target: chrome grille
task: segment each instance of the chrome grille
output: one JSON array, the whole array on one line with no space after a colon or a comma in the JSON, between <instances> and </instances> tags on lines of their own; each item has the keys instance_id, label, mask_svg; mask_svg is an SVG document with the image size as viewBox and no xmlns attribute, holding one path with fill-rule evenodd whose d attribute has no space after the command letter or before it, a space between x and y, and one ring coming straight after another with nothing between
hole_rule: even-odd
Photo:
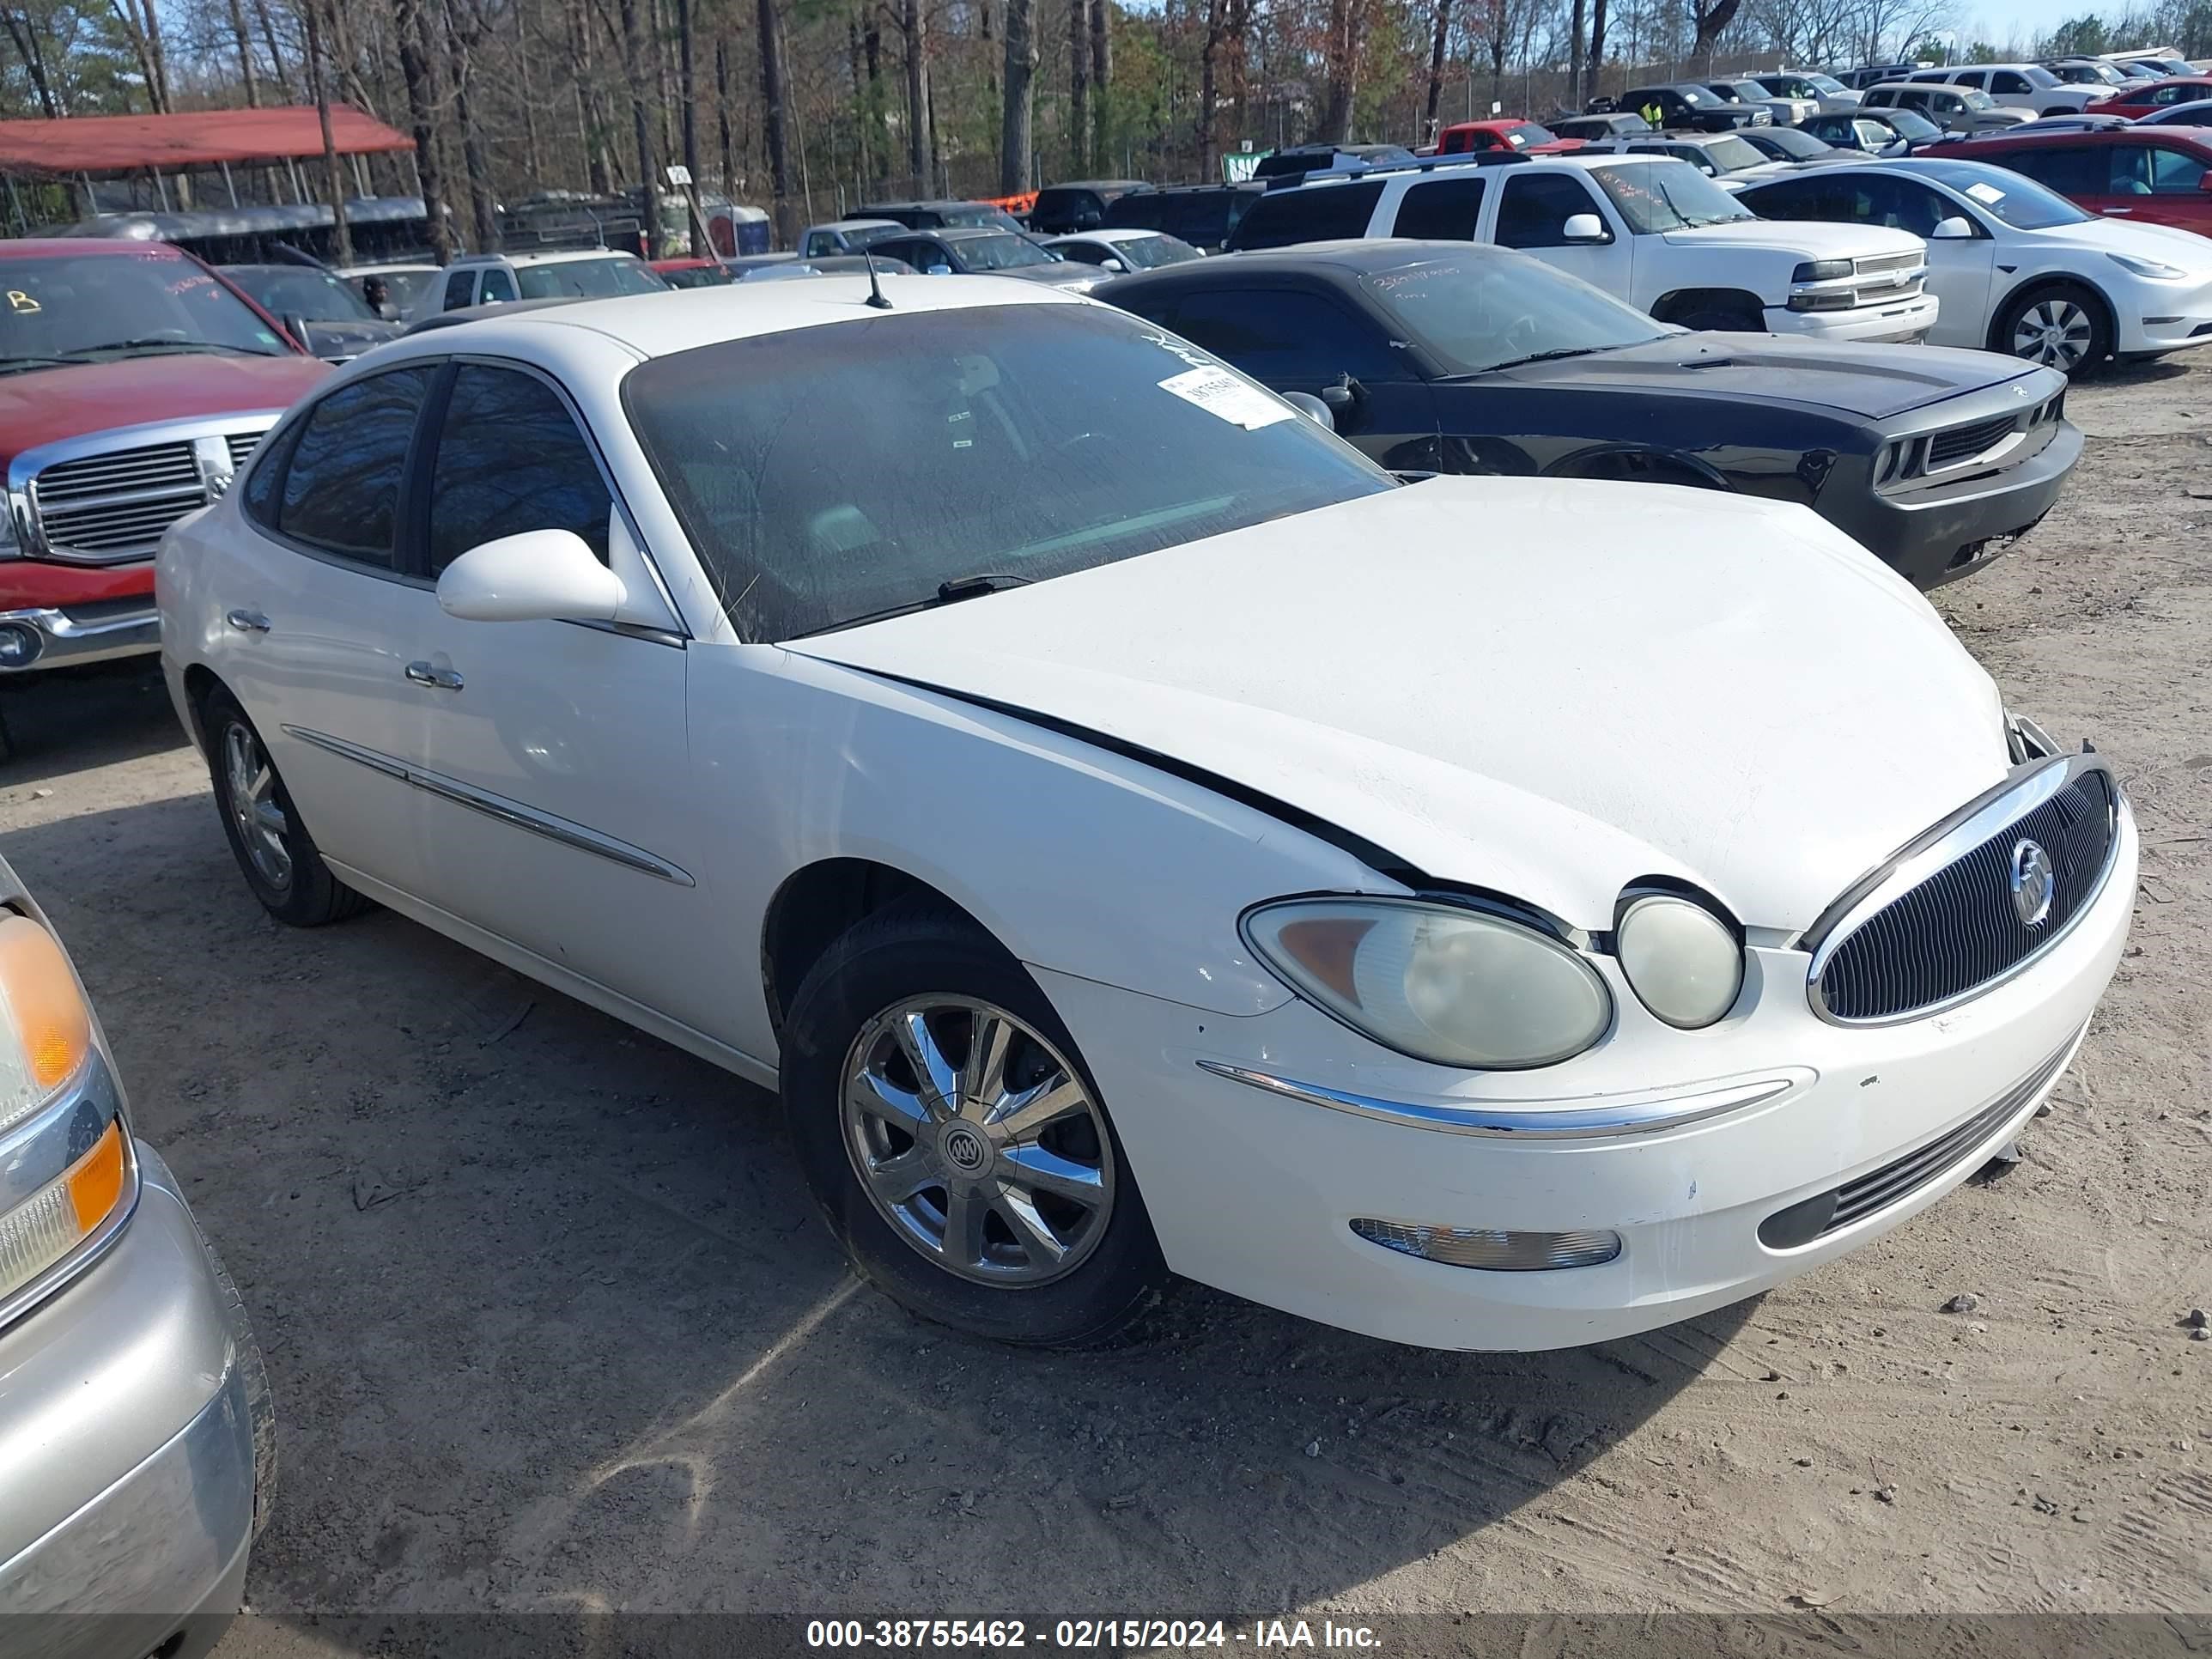
<instances>
[{"instance_id":1,"label":"chrome grille","mask_svg":"<svg viewBox=\"0 0 2212 1659\"><path fill-rule=\"evenodd\" d=\"M1898 254L1857 258L1854 263L1856 274L1863 276L1875 275L1917 269L1925 264L1924 256L1915 252Z\"/></svg>"},{"instance_id":2,"label":"chrome grille","mask_svg":"<svg viewBox=\"0 0 2212 1659\"><path fill-rule=\"evenodd\" d=\"M1927 465L1933 470L1965 461L1984 452L2013 433L2016 416L2006 416L1958 427L1932 434L1929 440Z\"/></svg>"},{"instance_id":3,"label":"chrome grille","mask_svg":"<svg viewBox=\"0 0 2212 1659\"><path fill-rule=\"evenodd\" d=\"M70 455L39 469L27 481L27 498L37 544L46 555L57 559L107 563L149 556L168 527L222 493L230 473L250 454L266 428L258 428Z\"/></svg>"},{"instance_id":4,"label":"chrome grille","mask_svg":"<svg viewBox=\"0 0 2212 1659\"><path fill-rule=\"evenodd\" d=\"M1963 999L2009 975L2055 942L2100 889L2118 844L2118 788L2101 763L2077 758L2045 764L2069 768L2073 774L2057 791L1866 916L1839 939L1823 942L1815 952L1814 1001L1828 1018L1847 1024L1905 1018ZM2051 864L2049 911L2032 925L2022 921L2012 892L2012 860L2025 840L2041 846Z\"/></svg>"}]
</instances>

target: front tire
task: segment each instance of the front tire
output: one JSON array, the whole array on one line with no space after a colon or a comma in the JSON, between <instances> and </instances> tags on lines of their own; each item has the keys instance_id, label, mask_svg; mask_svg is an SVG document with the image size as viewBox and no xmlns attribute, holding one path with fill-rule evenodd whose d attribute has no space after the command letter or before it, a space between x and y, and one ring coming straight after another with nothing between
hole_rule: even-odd
<instances>
[{"instance_id":1,"label":"front tire","mask_svg":"<svg viewBox=\"0 0 2212 1659\"><path fill-rule=\"evenodd\" d=\"M315 927L366 909L368 900L337 879L325 863L252 724L228 691L216 688L203 704L202 720L216 803L233 854L254 895L272 916L291 926Z\"/></svg>"},{"instance_id":2,"label":"front tire","mask_svg":"<svg viewBox=\"0 0 2212 1659\"><path fill-rule=\"evenodd\" d=\"M833 1231L861 1273L917 1316L975 1334L1024 1346L1087 1346L1115 1336L1154 1301L1167 1273L1135 1182L1097 1088L1064 1024L1028 973L988 936L941 904L909 899L864 921L830 946L795 992L783 1029L781 1093L802 1170Z\"/></svg>"},{"instance_id":3,"label":"front tire","mask_svg":"<svg viewBox=\"0 0 2212 1659\"><path fill-rule=\"evenodd\" d=\"M2014 298L2003 307L1992 330L1991 349L2031 362L2058 368L2069 374L2093 373L2112 356L2114 347L2113 326L2108 312L2099 296L2076 283L2041 285Z\"/></svg>"}]
</instances>

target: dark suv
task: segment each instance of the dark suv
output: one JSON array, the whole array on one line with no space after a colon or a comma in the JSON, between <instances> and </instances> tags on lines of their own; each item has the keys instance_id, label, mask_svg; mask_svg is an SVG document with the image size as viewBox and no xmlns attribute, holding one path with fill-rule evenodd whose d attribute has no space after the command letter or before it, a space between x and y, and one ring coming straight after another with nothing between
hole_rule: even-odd
<instances>
[{"instance_id":1,"label":"dark suv","mask_svg":"<svg viewBox=\"0 0 2212 1659\"><path fill-rule=\"evenodd\" d=\"M1254 181L1215 185L1177 186L1132 193L1119 198L1107 206L1105 228L1153 229L1168 233L1203 251L1215 253L1224 247L1247 210L1266 192L1265 183Z\"/></svg>"},{"instance_id":2,"label":"dark suv","mask_svg":"<svg viewBox=\"0 0 2212 1659\"><path fill-rule=\"evenodd\" d=\"M1126 195L1148 191L1153 187L1142 181L1125 179L1077 181L1050 185L1041 190L1028 216L1030 228L1040 234L1063 234L1102 228L1109 205Z\"/></svg>"},{"instance_id":3,"label":"dark suv","mask_svg":"<svg viewBox=\"0 0 2212 1659\"><path fill-rule=\"evenodd\" d=\"M1743 126L1774 125L1772 112L1765 106L1729 102L1705 84L1679 83L1628 90L1617 100L1619 109L1640 113L1649 124L1662 130L1726 132Z\"/></svg>"}]
</instances>

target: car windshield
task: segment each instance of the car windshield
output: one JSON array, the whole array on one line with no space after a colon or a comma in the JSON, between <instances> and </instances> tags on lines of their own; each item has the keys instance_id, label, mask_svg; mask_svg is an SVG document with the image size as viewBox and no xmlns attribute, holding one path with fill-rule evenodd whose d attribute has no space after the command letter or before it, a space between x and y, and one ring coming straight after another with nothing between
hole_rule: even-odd
<instances>
[{"instance_id":1,"label":"car windshield","mask_svg":"<svg viewBox=\"0 0 2212 1659\"><path fill-rule=\"evenodd\" d=\"M1724 191L1686 161L1657 159L1637 165L1591 168L1592 176L1634 231L1644 234L1748 220L1756 217Z\"/></svg>"},{"instance_id":2,"label":"car windshield","mask_svg":"<svg viewBox=\"0 0 2212 1659\"><path fill-rule=\"evenodd\" d=\"M1558 142L1557 134L1535 122L1524 122L1504 130L1503 136L1509 145L1516 149L1525 149L1532 145L1547 144Z\"/></svg>"},{"instance_id":3,"label":"car windshield","mask_svg":"<svg viewBox=\"0 0 2212 1659\"><path fill-rule=\"evenodd\" d=\"M2041 185L2021 174L1993 166L1967 162L1944 162L1927 165L1917 169L1969 198L1991 216L2013 228L2032 230L2087 222L2093 217Z\"/></svg>"},{"instance_id":4,"label":"car windshield","mask_svg":"<svg viewBox=\"0 0 2212 1659\"><path fill-rule=\"evenodd\" d=\"M1715 137L1700 147L1721 172L1731 173L1768 164L1771 158L1743 138L1731 135Z\"/></svg>"},{"instance_id":5,"label":"car windshield","mask_svg":"<svg viewBox=\"0 0 2212 1659\"><path fill-rule=\"evenodd\" d=\"M948 228L981 228L1004 231L1018 236L1023 235L1024 228L1019 222L1000 209L980 204L950 207L942 210L940 219L942 226Z\"/></svg>"},{"instance_id":6,"label":"car windshield","mask_svg":"<svg viewBox=\"0 0 2212 1659\"><path fill-rule=\"evenodd\" d=\"M379 321L355 286L330 273L304 267L263 267L228 269L223 273L267 313L280 319L297 317L311 321Z\"/></svg>"},{"instance_id":7,"label":"car windshield","mask_svg":"<svg viewBox=\"0 0 2212 1659\"><path fill-rule=\"evenodd\" d=\"M708 264L673 268L656 273L669 285L677 289L692 289L729 284L732 281L732 273L718 262Z\"/></svg>"},{"instance_id":8,"label":"car windshield","mask_svg":"<svg viewBox=\"0 0 2212 1659\"><path fill-rule=\"evenodd\" d=\"M967 272L988 272L1054 264L1057 257L1020 234L991 234L957 239L947 242L960 268Z\"/></svg>"},{"instance_id":9,"label":"car windshield","mask_svg":"<svg viewBox=\"0 0 2212 1659\"><path fill-rule=\"evenodd\" d=\"M1702 87L1683 87L1676 89L1684 102L1694 107L1705 107L1716 106L1724 101L1718 94Z\"/></svg>"},{"instance_id":10,"label":"car windshield","mask_svg":"<svg viewBox=\"0 0 2212 1659\"><path fill-rule=\"evenodd\" d=\"M565 297L583 298L607 297L664 291L669 285L641 263L627 256L611 256L602 258L571 260L520 267L516 273L520 295L526 299Z\"/></svg>"},{"instance_id":11,"label":"car windshield","mask_svg":"<svg viewBox=\"0 0 2212 1659\"><path fill-rule=\"evenodd\" d=\"M1821 93L1832 94L1846 90L1842 82L1825 74L1813 73L1800 77Z\"/></svg>"},{"instance_id":12,"label":"car windshield","mask_svg":"<svg viewBox=\"0 0 2212 1659\"><path fill-rule=\"evenodd\" d=\"M1810 133L1786 125L1761 130L1761 139L1794 160L1803 160L1830 152L1833 147Z\"/></svg>"},{"instance_id":13,"label":"car windshield","mask_svg":"<svg viewBox=\"0 0 2212 1659\"><path fill-rule=\"evenodd\" d=\"M1957 89L1967 107L1978 111L1996 108L1996 105L1989 94L1978 88L1963 87Z\"/></svg>"},{"instance_id":14,"label":"car windshield","mask_svg":"<svg viewBox=\"0 0 2212 1659\"><path fill-rule=\"evenodd\" d=\"M8 258L0 262L0 283L7 301L0 308L0 373L67 363L108 361L126 356L190 353L280 356L287 349L277 334L228 287L198 264L172 253L134 251Z\"/></svg>"},{"instance_id":15,"label":"car windshield","mask_svg":"<svg viewBox=\"0 0 2212 1659\"><path fill-rule=\"evenodd\" d=\"M444 282L445 275L442 270L398 270L347 274L357 288L364 288L370 280L380 281L385 286L390 304L403 313L408 312L433 281Z\"/></svg>"},{"instance_id":16,"label":"car windshield","mask_svg":"<svg viewBox=\"0 0 2212 1659\"><path fill-rule=\"evenodd\" d=\"M1132 270L1148 269L1182 263L1202 257L1198 250L1176 237L1164 234L1116 240L1111 244L1112 254Z\"/></svg>"},{"instance_id":17,"label":"car windshield","mask_svg":"<svg viewBox=\"0 0 2212 1659\"><path fill-rule=\"evenodd\" d=\"M1426 348L1452 375L1478 374L1530 359L1608 349L1656 339L1666 332L1649 317L1588 283L1528 256L1470 252L1458 253L1364 276L1361 283L1412 340Z\"/></svg>"},{"instance_id":18,"label":"car windshield","mask_svg":"<svg viewBox=\"0 0 2212 1659\"><path fill-rule=\"evenodd\" d=\"M1899 108L1882 112L1887 123L1893 131L1911 142L1921 142L1943 137L1943 129L1915 111Z\"/></svg>"},{"instance_id":19,"label":"car windshield","mask_svg":"<svg viewBox=\"0 0 2212 1659\"><path fill-rule=\"evenodd\" d=\"M1392 489L1394 480L1338 439L1192 346L1141 320L1103 307L1018 305L878 315L707 345L645 362L626 377L623 401L638 439L741 635L758 641L786 639L943 599L939 586L980 574L1032 582L1113 562Z\"/></svg>"}]
</instances>

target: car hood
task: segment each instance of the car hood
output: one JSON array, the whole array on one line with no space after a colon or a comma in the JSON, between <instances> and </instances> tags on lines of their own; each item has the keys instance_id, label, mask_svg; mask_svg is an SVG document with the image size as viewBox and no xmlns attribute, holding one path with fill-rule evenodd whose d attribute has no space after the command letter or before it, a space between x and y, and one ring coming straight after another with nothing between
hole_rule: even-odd
<instances>
[{"instance_id":1,"label":"car hood","mask_svg":"<svg viewBox=\"0 0 2212 1659\"><path fill-rule=\"evenodd\" d=\"M1756 249L1797 254L1813 258L1875 257L1905 252L1924 253L1924 243L1909 233L1884 227L1803 220L1780 221L1753 219L1662 232L1664 240L1680 246Z\"/></svg>"},{"instance_id":2,"label":"car hood","mask_svg":"<svg viewBox=\"0 0 2212 1659\"><path fill-rule=\"evenodd\" d=\"M1470 380L1470 383L1511 382L1596 392L1681 392L1838 410L1857 417L1879 419L2019 378L2033 371L2016 360L1980 351L1918 346L1842 343L1772 336L1676 334L1637 346L1511 368Z\"/></svg>"},{"instance_id":3,"label":"car hood","mask_svg":"<svg viewBox=\"0 0 2212 1659\"><path fill-rule=\"evenodd\" d=\"M790 650L1086 730L1218 776L1372 842L1430 876L1504 891L1587 927L1609 927L1617 893L1638 877L1669 875L1709 889L1751 927L1800 931L1854 880L1929 824L2002 779L2009 763L1996 690L1923 599L1877 561L1805 508L1686 489L1498 478L1434 480L1018 589L790 643Z\"/></svg>"},{"instance_id":4,"label":"car hood","mask_svg":"<svg viewBox=\"0 0 2212 1659\"><path fill-rule=\"evenodd\" d=\"M1056 287L1071 287L1086 289L1097 284L1103 279L1099 269L1079 262L1063 261L1053 264L1024 266L988 274L1038 283Z\"/></svg>"},{"instance_id":5,"label":"car hood","mask_svg":"<svg viewBox=\"0 0 2212 1659\"><path fill-rule=\"evenodd\" d=\"M304 342L318 356L334 361L357 356L380 343L398 337L404 330L399 324L377 320L345 319L307 321L304 325L309 337Z\"/></svg>"},{"instance_id":6,"label":"car hood","mask_svg":"<svg viewBox=\"0 0 2212 1659\"><path fill-rule=\"evenodd\" d=\"M331 372L329 366L305 355L246 358L212 353L137 357L109 362L35 370L0 376L0 453L11 457L27 448L86 434L156 422L285 409Z\"/></svg>"},{"instance_id":7,"label":"car hood","mask_svg":"<svg viewBox=\"0 0 2212 1659\"><path fill-rule=\"evenodd\" d=\"M2087 252L2119 253L2160 262L2185 270L2200 279L2212 276L2212 240L2195 231L2160 224L2097 217L2078 223L2018 233L2039 246L2075 248ZM2116 272L2118 267L2106 266L2106 272Z\"/></svg>"}]
</instances>

